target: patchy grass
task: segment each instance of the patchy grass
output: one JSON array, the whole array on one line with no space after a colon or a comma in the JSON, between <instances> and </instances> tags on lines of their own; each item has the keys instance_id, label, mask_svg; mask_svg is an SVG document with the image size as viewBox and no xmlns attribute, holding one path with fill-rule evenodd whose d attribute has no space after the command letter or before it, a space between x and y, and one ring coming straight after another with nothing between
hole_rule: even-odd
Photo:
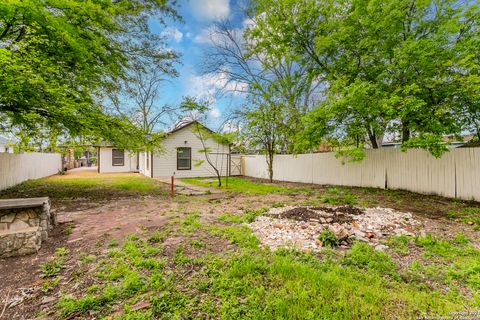
<instances>
[{"instance_id":1,"label":"patchy grass","mask_svg":"<svg viewBox=\"0 0 480 320\"><path fill-rule=\"evenodd\" d=\"M221 189L231 192L241 193L255 195L270 194L274 193L283 194L299 194L297 193L309 194L313 192L310 188L281 186L276 184L258 183L237 177L228 177L228 185L227 187L226 179L222 177L222 185ZM182 182L204 187L213 187L217 188L217 181L211 178L191 178L187 179L181 179Z\"/></svg>"},{"instance_id":2,"label":"patchy grass","mask_svg":"<svg viewBox=\"0 0 480 320\"><path fill-rule=\"evenodd\" d=\"M342 319L407 319L425 317L449 317L451 311L477 311L480 307L480 252L476 238L469 239L465 234L452 232L448 239L428 234L423 237L398 236L387 239L388 251L380 252L363 243L356 243L347 252L328 249L319 254L284 249L273 252L263 247L248 226L244 225L267 211L267 207L277 207L309 200L331 204L356 204L368 206L380 205L442 218L451 211L452 224L476 213L477 204L398 191L358 188L313 186L308 189L294 184L267 184L237 178L230 191L260 196L238 197L243 200L235 203L236 195L219 199L184 197L167 213L170 224L158 230L139 226L139 232L117 240L104 239L94 250L78 252L72 243L57 249L53 259L41 265L40 295L35 301L41 302L44 296L60 297L58 303L44 307L44 318L110 319L114 320L141 319ZM106 189L112 196L154 194L156 186L151 189L128 190L106 182L97 181L86 194ZM82 196L84 185L78 184L70 193ZM277 194L270 198L263 195L271 192ZM90 199L98 195L87 194L85 198ZM209 181L192 179L202 184ZM323 242L331 236L324 235ZM32 190L19 189L26 193ZM230 201L232 207L224 205Z\"/></svg>"},{"instance_id":3,"label":"patchy grass","mask_svg":"<svg viewBox=\"0 0 480 320\"><path fill-rule=\"evenodd\" d=\"M34 180L29 180L6 190L0 192L0 198L35 197L47 196L54 200L60 200L80 198L84 198L94 200L100 200L106 198L113 198L148 195L165 196L167 195L164 185L156 180L137 174L90 174L88 175L60 175Z\"/></svg>"},{"instance_id":4,"label":"patchy grass","mask_svg":"<svg viewBox=\"0 0 480 320\"><path fill-rule=\"evenodd\" d=\"M242 215L235 215L230 213L226 213L222 214L218 217L219 220L228 223L233 223L237 224L244 223L251 223L255 221L256 217L265 214L270 209L266 208L262 208L260 209L248 211Z\"/></svg>"},{"instance_id":5,"label":"patchy grass","mask_svg":"<svg viewBox=\"0 0 480 320\"><path fill-rule=\"evenodd\" d=\"M407 255L409 252L409 243L414 239L410 236L404 235L401 235L397 236L392 236L383 242L393 250L397 253L403 255Z\"/></svg>"},{"instance_id":6,"label":"patchy grass","mask_svg":"<svg viewBox=\"0 0 480 320\"><path fill-rule=\"evenodd\" d=\"M358 201L355 195L353 195L351 191L347 189L336 187L328 188L326 193L320 196L320 201L327 204L334 205L355 205Z\"/></svg>"},{"instance_id":7,"label":"patchy grass","mask_svg":"<svg viewBox=\"0 0 480 320\"><path fill-rule=\"evenodd\" d=\"M480 231L480 208L478 207L465 207L465 208L449 210L447 213L448 218L456 220L473 226L475 230Z\"/></svg>"},{"instance_id":8,"label":"patchy grass","mask_svg":"<svg viewBox=\"0 0 480 320\"><path fill-rule=\"evenodd\" d=\"M197 211L186 215L167 232L158 230L128 236L121 246L112 246L101 258L89 259L83 276L76 279L83 291L70 295L67 287L56 308L56 314L61 317L124 319L380 319L400 318L405 319L427 316L447 316L454 311L476 310L480 306L479 291L479 250L472 247L469 240L462 233L451 239L439 239L429 235L417 238L393 238L389 240L403 249L406 245L415 246L423 252L425 260L414 261L407 269L402 269L388 253L377 251L367 244L358 242L343 255L331 249L319 255L284 249L273 252L261 247L258 240L249 228L238 224L246 220L231 214L223 214L219 220L232 224L227 226L201 223ZM46 294L57 283L44 283ZM96 284L89 286L81 285L86 281ZM58 252L59 257L66 254L63 249ZM226 240L230 245L217 245ZM432 285L433 279L442 286Z\"/></svg>"},{"instance_id":9,"label":"patchy grass","mask_svg":"<svg viewBox=\"0 0 480 320\"><path fill-rule=\"evenodd\" d=\"M227 189L224 179L222 189L227 191L241 193L248 195L278 194L305 197L304 205L316 206L323 203L331 205L356 205L364 207L374 207L378 206L392 208L400 211L411 212L430 217L448 217L453 220L465 223L472 226L476 231L480 230L480 203L476 202L445 198L440 196L424 195L401 190L387 190L376 188L368 188L337 186L324 186L285 182L278 182L270 183L265 180L239 177L229 177L229 184ZM208 178L193 178L181 180L187 183L205 187L216 187L215 179Z\"/></svg>"}]
</instances>

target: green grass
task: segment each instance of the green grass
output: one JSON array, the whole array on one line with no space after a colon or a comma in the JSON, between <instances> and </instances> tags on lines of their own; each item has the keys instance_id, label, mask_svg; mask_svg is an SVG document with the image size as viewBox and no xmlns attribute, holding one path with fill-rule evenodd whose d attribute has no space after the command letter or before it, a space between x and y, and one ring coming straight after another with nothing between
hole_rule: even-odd
<instances>
[{"instance_id":1,"label":"green grass","mask_svg":"<svg viewBox=\"0 0 480 320\"><path fill-rule=\"evenodd\" d=\"M426 316L448 316L451 311L477 310L480 305L479 291L480 287L480 251L472 247L469 240L462 233L450 239L441 239L431 236L413 238L397 237L389 239L391 245L397 245L403 250L405 246L414 246L423 251L425 260L415 261L406 269L399 266L388 253L376 250L367 244L358 241L344 255L332 249L319 256L288 249L273 251L261 247L258 240L249 228L238 224L239 220L230 214L223 215L223 221L233 225L223 226L201 224L199 214L194 212L185 216L169 234L156 231L151 234L129 235L120 247L111 247L107 255L96 262L95 285L85 289L83 295L74 297L64 295L57 306L60 315L65 318L75 315L89 317L119 319L366 319L408 319ZM216 237L218 244L214 251L200 239ZM134 305L143 301L147 306L136 311ZM164 244L170 237L176 240L168 245ZM222 239L231 245L220 245Z\"/></svg>"},{"instance_id":2,"label":"green grass","mask_svg":"<svg viewBox=\"0 0 480 320\"><path fill-rule=\"evenodd\" d=\"M339 187L329 187L326 193L320 196L320 202L332 205L355 205L358 201L356 196L352 194L350 190Z\"/></svg>"},{"instance_id":3,"label":"green grass","mask_svg":"<svg viewBox=\"0 0 480 320\"><path fill-rule=\"evenodd\" d=\"M49 196L52 199L66 199L85 198L95 200L100 200L104 198L113 198L129 196L149 195L166 196L167 194L163 185L159 182L153 179L140 175L124 175L97 174L93 175L79 176L60 175L34 180L29 180L6 190L0 192L0 198L33 197Z\"/></svg>"},{"instance_id":4,"label":"green grass","mask_svg":"<svg viewBox=\"0 0 480 320\"><path fill-rule=\"evenodd\" d=\"M479 231L480 229L480 208L478 207L467 207L463 208L454 210L449 210L447 213L447 217L451 219L456 219L462 222L473 226L475 230Z\"/></svg>"},{"instance_id":5,"label":"green grass","mask_svg":"<svg viewBox=\"0 0 480 320\"><path fill-rule=\"evenodd\" d=\"M241 215L235 215L230 213L226 213L219 216L218 219L221 221L228 223L240 224L241 223L251 223L255 221L256 217L265 213L268 212L268 208L262 208L260 209L248 211L245 214Z\"/></svg>"},{"instance_id":6,"label":"green grass","mask_svg":"<svg viewBox=\"0 0 480 320\"><path fill-rule=\"evenodd\" d=\"M412 237L405 235L401 235L397 236L392 236L383 242L395 251L395 252L399 254L404 255L408 254L409 250L409 244L412 238Z\"/></svg>"},{"instance_id":7,"label":"green grass","mask_svg":"<svg viewBox=\"0 0 480 320\"><path fill-rule=\"evenodd\" d=\"M276 193L281 194L295 194L302 193L307 194L312 193L312 190L308 188L292 187L288 187L274 184L253 182L243 178L235 177L228 177L228 187L226 184L226 179L222 177L222 185L221 189L231 192L241 193L255 195L260 195ZM212 187L217 188L218 183L211 178L190 178L186 179L181 179L182 182L204 187Z\"/></svg>"}]
</instances>

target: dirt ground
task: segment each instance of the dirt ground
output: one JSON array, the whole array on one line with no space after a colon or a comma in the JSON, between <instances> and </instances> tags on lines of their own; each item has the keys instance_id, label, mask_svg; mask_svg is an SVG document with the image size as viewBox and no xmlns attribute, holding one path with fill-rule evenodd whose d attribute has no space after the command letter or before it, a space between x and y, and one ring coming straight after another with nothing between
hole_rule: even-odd
<instances>
[{"instance_id":1,"label":"dirt ground","mask_svg":"<svg viewBox=\"0 0 480 320\"><path fill-rule=\"evenodd\" d=\"M126 235L147 230L161 230L168 222L183 217L186 213L199 212L203 223L218 223L218 216L225 213L242 214L250 210L270 207L280 203L287 205L303 205L314 196L306 194L285 195L287 194L249 195L226 193L216 193L207 195L179 196L173 199L169 198L149 196L118 199L110 199L87 203L83 200L53 202L52 207L56 212L60 223L43 245L38 254L4 259L0 259L0 309L1 319L32 319L41 310L49 311L56 301L47 298L37 289L33 295L22 294L42 286L43 281L39 266L53 259L57 248L64 247L70 251L70 257L67 262L57 290L67 289L81 257L89 254L100 255L108 242L115 241L121 242ZM466 224L453 221L422 211L422 205L416 205L416 200L409 205L396 203L397 209L412 209L415 219L421 222L424 232L442 236L449 236L461 232L474 241L476 248L480 246L479 233ZM17 296L20 302L16 306L3 310L4 302ZM438 197L438 205L442 205L443 199ZM174 240L181 242L181 238Z\"/></svg>"}]
</instances>

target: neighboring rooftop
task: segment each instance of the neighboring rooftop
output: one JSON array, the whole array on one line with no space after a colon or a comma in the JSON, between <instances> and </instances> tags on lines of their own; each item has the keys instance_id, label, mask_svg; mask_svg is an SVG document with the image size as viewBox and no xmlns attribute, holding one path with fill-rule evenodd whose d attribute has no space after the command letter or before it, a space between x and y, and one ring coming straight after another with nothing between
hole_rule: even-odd
<instances>
[{"instance_id":1,"label":"neighboring rooftop","mask_svg":"<svg viewBox=\"0 0 480 320\"><path fill-rule=\"evenodd\" d=\"M10 141L6 138L2 136L0 136L0 145L5 145L10 143Z\"/></svg>"}]
</instances>

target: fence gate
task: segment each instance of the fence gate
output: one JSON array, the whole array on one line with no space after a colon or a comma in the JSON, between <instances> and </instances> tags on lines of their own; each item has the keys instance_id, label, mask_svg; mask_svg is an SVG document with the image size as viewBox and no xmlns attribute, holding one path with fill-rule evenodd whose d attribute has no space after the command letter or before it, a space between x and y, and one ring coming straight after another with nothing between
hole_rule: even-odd
<instances>
[{"instance_id":1,"label":"fence gate","mask_svg":"<svg viewBox=\"0 0 480 320\"><path fill-rule=\"evenodd\" d=\"M242 175L242 159L241 155L231 155L230 160L230 170L229 175L232 176L238 176Z\"/></svg>"}]
</instances>

